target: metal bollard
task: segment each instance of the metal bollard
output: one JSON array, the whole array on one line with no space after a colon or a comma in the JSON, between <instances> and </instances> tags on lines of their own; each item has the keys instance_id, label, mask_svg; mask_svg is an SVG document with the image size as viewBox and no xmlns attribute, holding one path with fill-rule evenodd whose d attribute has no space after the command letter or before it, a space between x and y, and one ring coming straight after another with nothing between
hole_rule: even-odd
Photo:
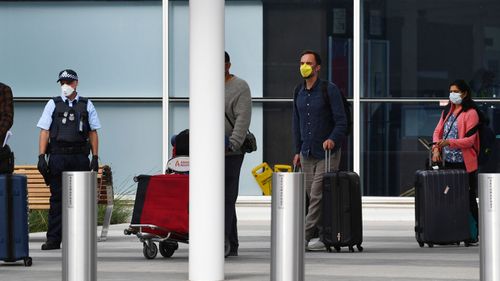
<instances>
[{"instance_id":1,"label":"metal bollard","mask_svg":"<svg viewBox=\"0 0 500 281\"><path fill-rule=\"evenodd\" d=\"M304 281L304 253L305 249L304 234L304 215L305 217L304 204L305 193L304 186L304 173L279 172L273 174L272 185L272 201L271 256L271 281Z\"/></svg>"},{"instance_id":2,"label":"metal bollard","mask_svg":"<svg viewBox=\"0 0 500 281\"><path fill-rule=\"evenodd\" d=\"M97 264L96 213L96 196L97 176L97 172L63 172L62 176L63 202L63 249L62 253L63 267L63 281L93 281L97 280L96 272L97 270Z\"/></svg>"},{"instance_id":3,"label":"metal bollard","mask_svg":"<svg viewBox=\"0 0 500 281\"><path fill-rule=\"evenodd\" d=\"M486 173L478 175L479 189L479 202L480 206L479 210L480 230L480 281L500 281L500 231L499 227L500 223L500 174Z\"/></svg>"}]
</instances>

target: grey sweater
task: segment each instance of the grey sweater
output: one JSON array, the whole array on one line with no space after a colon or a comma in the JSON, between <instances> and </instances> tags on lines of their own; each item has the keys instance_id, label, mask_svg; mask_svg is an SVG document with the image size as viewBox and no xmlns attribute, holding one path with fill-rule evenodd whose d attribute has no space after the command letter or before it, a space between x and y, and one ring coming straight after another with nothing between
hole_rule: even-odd
<instances>
[{"instance_id":1,"label":"grey sweater","mask_svg":"<svg viewBox=\"0 0 500 281\"><path fill-rule=\"evenodd\" d=\"M233 124L234 129L225 117L225 134L229 139L231 152L228 154L241 154L240 148L246 136L251 120L251 111L252 109L250 89L246 81L233 75L231 79L225 83L225 113Z\"/></svg>"}]
</instances>

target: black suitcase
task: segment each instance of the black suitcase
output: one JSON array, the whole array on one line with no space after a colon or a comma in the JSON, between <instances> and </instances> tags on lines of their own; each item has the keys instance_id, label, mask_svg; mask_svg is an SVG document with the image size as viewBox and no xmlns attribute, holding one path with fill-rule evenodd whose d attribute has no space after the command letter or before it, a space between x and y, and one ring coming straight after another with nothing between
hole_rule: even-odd
<instances>
[{"instance_id":1,"label":"black suitcase","mask_svg":"<svg viewBox=\"0 0 500 281\"><path fill-rule=\"evenodd\" d=\"M463 241L467 247L471 236L469 224L469 192L468 175L465 170L418 170L415 176L415 229L416 239L421 248L426 244L431 247L436 244L459 244Z\"/></svg>"},{"instance_id":2,"label":"black suitcase","mask_svg":"<svg viewBox=\"0 0 500 281\"><path fill-rule=\"evenodd\" d=\"M19 260L23 260L25 266L32 266L32 260L29 256L28 210L27 201L27 178L22 175L2 175L0 177L0 260L8 262L14 262Z\"/></svg>"},{"instance_id":3,"label":"black suitcase","mask_svg":"<svg viewBox=\"0 0 500 281\"><path fill-rule=\"evenodd\" d=\"M349 247L349 252L354 252L354 245L360 252L364 249L361 246L363 238L362 231L362 214L361 193L360 180L359 175L353 172L341 171L336 172L325 172L323 180L322 215L322 225L323 229L321 237L321 241L325 244L327 251L330 253L333 246L338 253L342 247ZM329 168L329 163L324 164ZM330 159L327 155L326 159Z\"/></svg>"}]
</instances>

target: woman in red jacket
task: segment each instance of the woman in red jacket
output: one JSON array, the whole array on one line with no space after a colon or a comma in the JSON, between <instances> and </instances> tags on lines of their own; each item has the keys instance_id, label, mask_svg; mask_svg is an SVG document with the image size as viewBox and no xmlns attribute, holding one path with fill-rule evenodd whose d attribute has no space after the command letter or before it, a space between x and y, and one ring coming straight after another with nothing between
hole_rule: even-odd
<instances>
[{"instance_id":1,"label":"woman in red jacket","mask_svg":"<svg viewBox=\"0 0 500 281\"><path fill-rule=\"evenodd\" d=\"M478 184L477 174L478 166L477 151L479 151L479 136L477 132L469 136L467 133L478 124L479 120L475 102L471 99L471 90L468 84L463 80L456 80L450 84L450 101L443 111L442 115L435 129L432 140L436 143L433 148L432 155L433 162L442 162L442 155L444 155L445 167L451 169L463 169L467 171L469 175L469 200L470 210L477 223L478 221L478 206L476 201Z\"/></svg>"}]
</instances>

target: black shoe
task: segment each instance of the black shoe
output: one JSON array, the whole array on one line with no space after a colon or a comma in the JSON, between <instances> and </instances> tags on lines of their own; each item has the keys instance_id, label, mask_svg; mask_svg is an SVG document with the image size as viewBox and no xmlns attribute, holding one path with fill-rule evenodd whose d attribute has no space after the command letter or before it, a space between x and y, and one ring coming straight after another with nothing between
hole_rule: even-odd
<instances>
[{"instance_id":1,"label":"black shoe","mask_svg":"<svg viewBox=\"0 0 500 281\"><path fill-rule=\"evenodd\" d=\"M41 245L41 250L51 250L60 249L60 242L54 242L48 241Z\"/></svg>"},{"instance_id":2,"label":"black shoe","mask_svg":"<svg viewBox=\"0 0 500 281\"><path fill-rule=\"evenodd\" d=\"M226 256L238 256L238 246L231 246L230 249L229 254Z\"/></svg>"}]
</instances>

